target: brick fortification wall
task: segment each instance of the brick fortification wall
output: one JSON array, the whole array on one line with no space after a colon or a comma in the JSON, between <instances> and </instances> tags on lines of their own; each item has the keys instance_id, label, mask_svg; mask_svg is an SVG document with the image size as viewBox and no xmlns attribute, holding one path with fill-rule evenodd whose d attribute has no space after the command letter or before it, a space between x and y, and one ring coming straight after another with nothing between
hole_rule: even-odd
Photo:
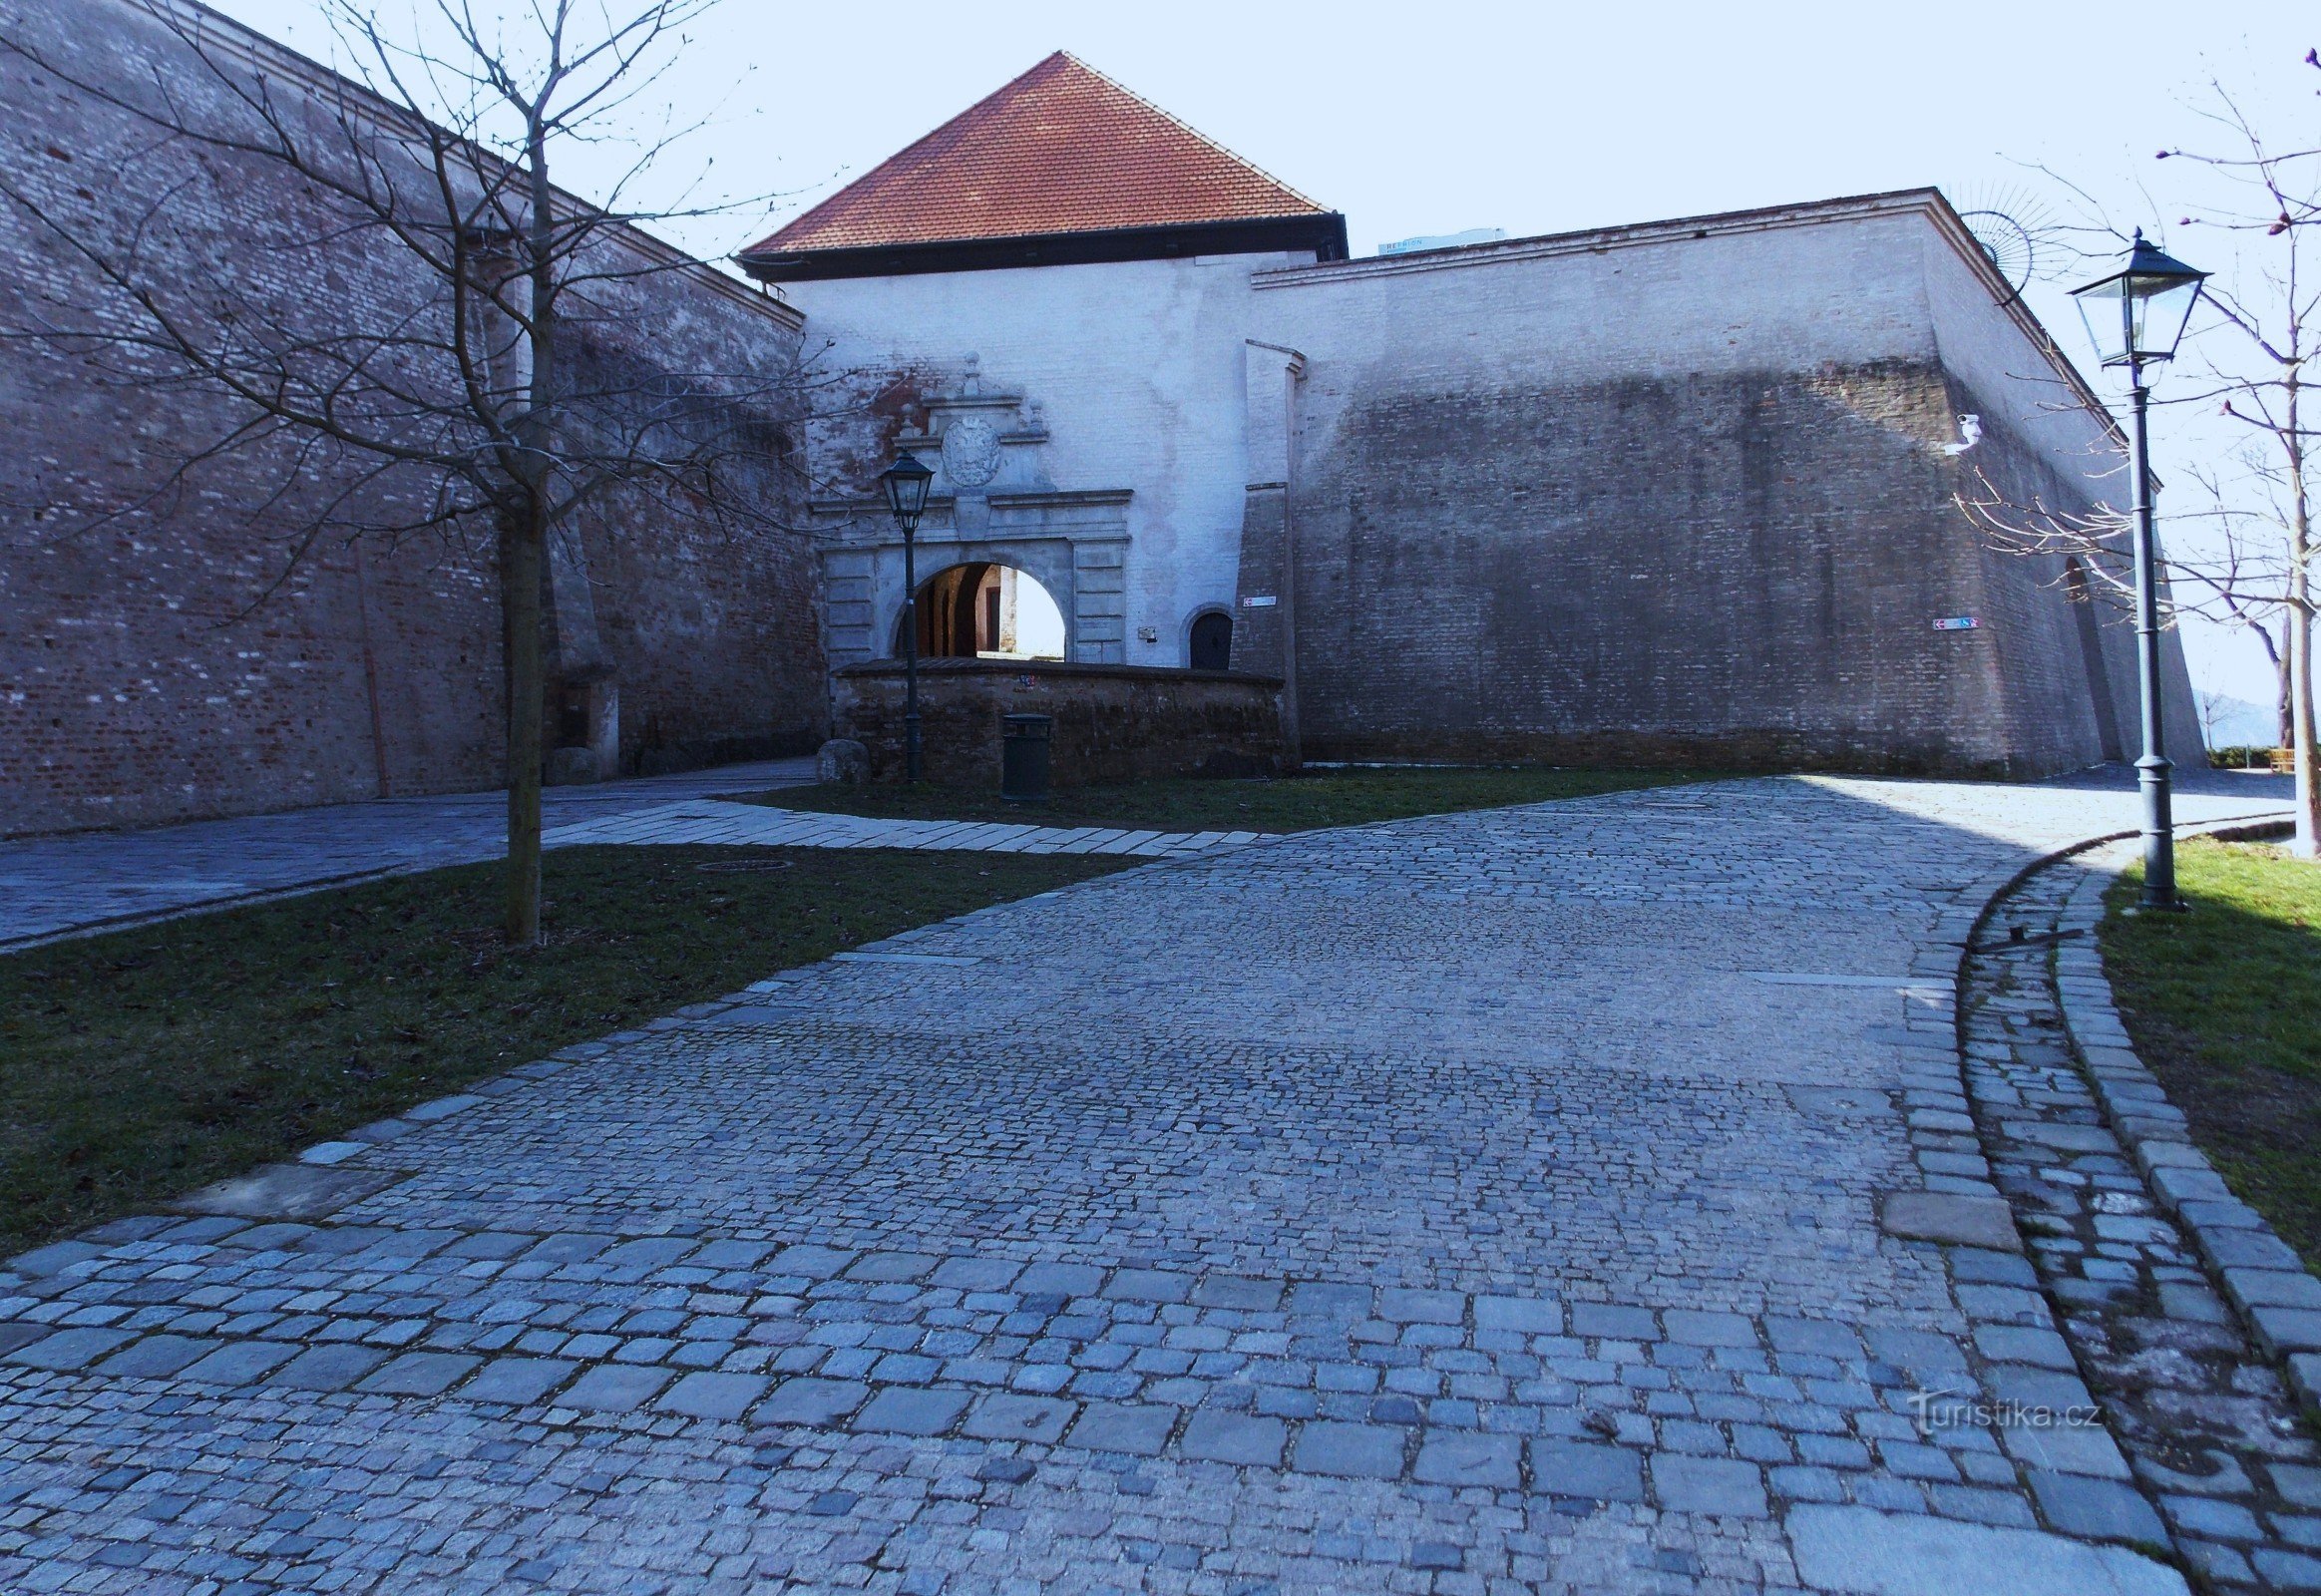
<instances>
[{"instance_id":1,"label":"brick fortification wall","mask_svg":"<svg viewBox=\"0 0 2321 1596\"><path fill-rule=\"evenodd\" d=\"M1054 786L1198 775L1240 777L1274 774L1282 759L1278 679L1237 673L1073 662L944 658L921 661L919 684L924 774L937 783L996 790L1000 778L1002 715L1032 712L1052 716L1051 769ZM869 752L873 780L901 780L904 773L905 668L892 661L847 665L832 673L838 734L862 741Z\"/></svg>"},{"instance_id":2,"label":"brick fortification wall","mask_svg":"<svg viewBox=\"0 0 2321 1596\"><path fill-rule=\"evenodd\" d=\"M498 784L503 691L497 598L488 529L357 539L347 530L407 513L419 485L283 438L218 453L170 486L173 471L249 419L221 393L156 380L157 368L117 349L16 341L0 366L0 418L12 455L0 492L0 834L147 822ZM613 497L580 522L577 555L603 664L618 687L618 762L630 769L713 753L813 746L826 716L811 552L802 535L726 531L636 496ZM329 325L332 305L359 304L367 322L440 296L437 284L373 235L322 236L329 216L270 163L155 139L153 127L12 52L0 51L0 177L109 250L143 226L169 289L197 301L205 284L226 282L299 328ZM694 371L780 370L796 357L798 317L703 268L680 267L603 289L580 334L587 357ZM124 0L0 0L0 29L76 78L150 102L158 78L196 118L232 116L224 91L165 27ZM135 324L83 260L14 202L0 198L0 328ZM274 52L267 76L276 99L307 92L316 71ZM791 420L772 413L746 418L778 442ZM639 261L670 258L641 240Z\"/></svg>"},{"instance_id":3,"label":"brick fortification wall","mask_svg":"<svg viewBox=\"0 0 2321 1596\"><path fill-rule=\"evenodd\" d=\"M2076 768L2117 753L2134 702L2128 637L2111 614L2068 603L2062 566L1997 554L1954 502L1978 464L2016 495L2034 487L2051 506L2087 506L2110 466L2100 414L2073 410L2044 353L1964 267L1924 207L1821 224L1712 234L1683 227L1618 248L1469 250L1439 264L1354 262L1259 277L1266 338L1306 352L1293 461L1279 422L1281 364L1251 368L1252 443L1235 663L1281 669L1282 524L1287 479L1298 550L1298 696L1305 757L1670 761L2026 777ZM2181 738L2195 737L2180 652L2170 650L2170 700ZM1954 456L1964 412L1980 414L1983 442ZM1975 616L1975 629L1936 630L1954 616Z\"/></svg>"}]
</instances>

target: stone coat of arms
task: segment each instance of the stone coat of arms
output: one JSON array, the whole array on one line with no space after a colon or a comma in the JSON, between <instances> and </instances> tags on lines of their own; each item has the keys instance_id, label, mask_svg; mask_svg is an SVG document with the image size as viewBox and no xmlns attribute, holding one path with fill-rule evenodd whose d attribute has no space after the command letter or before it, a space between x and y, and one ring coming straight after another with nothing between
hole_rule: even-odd
<instances>
[{"instance_id":1,"label":"stone coat of arms","mask_svg":"<svg viewBox=\"0 0 2321 1596\"><path fill-rule=\"evenodd\" d=\"M945 468L955 484L968 488L982 487L992 481L998 473L1002 458L1002 448L997 427L988 419L979 415L969 415L954 421L945 431L942 444L942 456Z\"/></svg>"}]
</instances>

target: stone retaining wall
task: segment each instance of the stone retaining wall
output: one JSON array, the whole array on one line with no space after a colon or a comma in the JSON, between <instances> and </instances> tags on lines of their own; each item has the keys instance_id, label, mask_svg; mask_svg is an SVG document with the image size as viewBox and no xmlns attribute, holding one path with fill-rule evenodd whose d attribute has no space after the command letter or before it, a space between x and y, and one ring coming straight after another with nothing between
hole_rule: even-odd
<instances>
[{"instance_id":1,"label":"stone retaining wall","mask_svg":"<svg viewBox=\"0 0 2321 1596\"><path fill-rule=\"evenodd\" d=\"M1274 773L1283 759L1278 679L1232 672L1062 662L944 658L920 662L919 679L925 775L939 784L996 787L1000 776L1001 716L1025 711L1053 715L1052 782L1057 786L1187 775L1237 776ZM859 739L869 751L873 780L898 781L903 773L905 666L884 660L843 667L832 676L835 735Z\"/></svg>"}]
</instances>

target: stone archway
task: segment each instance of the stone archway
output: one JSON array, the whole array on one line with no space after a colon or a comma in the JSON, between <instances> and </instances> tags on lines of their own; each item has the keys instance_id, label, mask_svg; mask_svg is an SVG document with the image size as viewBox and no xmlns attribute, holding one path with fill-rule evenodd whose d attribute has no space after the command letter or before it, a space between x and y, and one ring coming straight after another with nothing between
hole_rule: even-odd
<instances>
[{"instance_id":1,"label":"stone archway","mask_svg":"<svg viewBox=\"0 0 2321 1596\"><path fill-rule=\"evenodd\" d=\"M1066 625L1055 597L1028 571L993 560L967 560L948 566L921 584L917 605L918 653L921 658L1064 658L1066 653ZM896 614L892 651L898 657L905 651L906 613Z\"/></svg>"}]
</instances>

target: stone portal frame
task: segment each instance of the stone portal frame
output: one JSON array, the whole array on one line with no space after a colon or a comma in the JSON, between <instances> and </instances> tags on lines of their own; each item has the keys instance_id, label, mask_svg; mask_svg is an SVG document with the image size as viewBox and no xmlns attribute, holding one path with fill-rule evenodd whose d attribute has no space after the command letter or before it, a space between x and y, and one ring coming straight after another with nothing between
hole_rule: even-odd
<instances>
[{"instance_id":1,"label":"stone portal frame","mask_svg":"<svg viewBox=\"0 0 2321 1596\"><path fill-rule=\"evenodd\" d=\"M916 541L916 575L922 586L945 570L967 563L989 562L1021 570L1047 590L1065 620L1065 658L1082 663L1125 663L1128 490L994 494L984 501L935 501ZM826 653L832 667L895 656L893 644L906 602L903 543L882 510L851 504L816 509L849 512L846 523L834 529L824 552ZM963 536L961 521L980 523L979 531Z\"/></svg>"}]
</instances>

